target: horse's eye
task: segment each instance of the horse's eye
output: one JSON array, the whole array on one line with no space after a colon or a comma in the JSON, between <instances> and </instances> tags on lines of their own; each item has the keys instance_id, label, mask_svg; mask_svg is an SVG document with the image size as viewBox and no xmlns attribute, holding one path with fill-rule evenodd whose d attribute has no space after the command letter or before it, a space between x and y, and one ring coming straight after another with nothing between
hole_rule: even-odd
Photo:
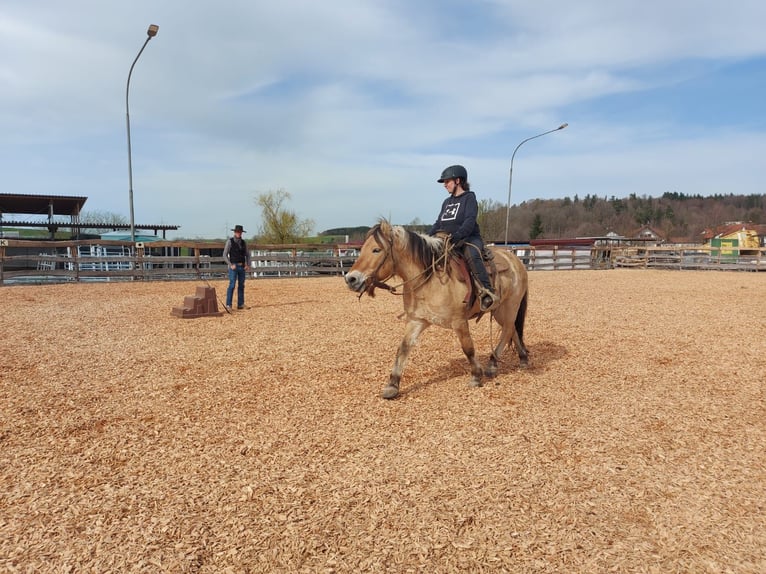
<instances>
[{"instance_id":1,"label":"horse's eye","mask_svg":"<svg viewBox=\"0 0 766 574\"><path fill-rule=\"evenodd\" d=\"M375 248L373 248L373 253L379 253L383 250L381 248L377 247Z\"/></svg>"}]
</instances>

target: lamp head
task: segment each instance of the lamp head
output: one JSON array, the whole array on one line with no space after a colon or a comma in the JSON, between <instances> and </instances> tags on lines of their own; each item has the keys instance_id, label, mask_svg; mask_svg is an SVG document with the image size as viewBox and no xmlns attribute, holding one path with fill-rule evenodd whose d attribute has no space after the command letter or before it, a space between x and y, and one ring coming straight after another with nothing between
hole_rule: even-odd
<instances>
[{"instance_id":1,"label":"lamp head","mask_svg":"<svg viewBox=\"0 0 766 574\"><path fill-rule=\"evenodd\" d=\"M156 36L158 32L159 26L157 25L151 24L153 25L150 25L147 31L147 34L150 38Z\"/></svg>"},{"instance_id":2,"label":"lamp head","mask_svg":"<svg viewBox=\"0 0 766 574\"><path fill-rule=\"evenodd\" d=\"M561 130L566 128L567 126L568 128L568 123L562 123L557 129L557 130Z\"/></svg>"}]
</instances>

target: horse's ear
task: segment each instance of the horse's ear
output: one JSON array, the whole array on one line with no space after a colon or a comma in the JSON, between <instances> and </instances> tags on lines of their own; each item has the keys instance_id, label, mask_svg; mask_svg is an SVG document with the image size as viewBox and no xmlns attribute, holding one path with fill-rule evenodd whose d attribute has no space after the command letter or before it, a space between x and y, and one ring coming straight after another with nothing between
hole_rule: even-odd
<instances>
[{"instance_id":1,"label":"horse's ear","mask_svg":"<svg viewBox=\"0 0 766 574\"><path fill-rule=\"evenodd\" d=\"M381 219L379 223L381 231L386 237L390 236L392 231L391 224L385 219Z\"/></svg>"}]
</instances>

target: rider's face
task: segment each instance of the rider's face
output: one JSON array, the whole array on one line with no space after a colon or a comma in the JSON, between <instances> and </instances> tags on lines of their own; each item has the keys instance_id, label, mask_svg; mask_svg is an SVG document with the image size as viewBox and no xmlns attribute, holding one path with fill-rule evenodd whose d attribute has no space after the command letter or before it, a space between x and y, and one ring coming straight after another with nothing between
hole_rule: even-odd
<instances>
[{"instance_id":1,"label":"rider's face","mask_svg":"<svg viewBox=\"0 0 766 574\"><path fill-rule=\"evenodd\" d=\"M454 194L455 191L457 187L456 180L454 179L448 179L443 182L444 187L450 195Z\"/></svg>"}]
</instances>

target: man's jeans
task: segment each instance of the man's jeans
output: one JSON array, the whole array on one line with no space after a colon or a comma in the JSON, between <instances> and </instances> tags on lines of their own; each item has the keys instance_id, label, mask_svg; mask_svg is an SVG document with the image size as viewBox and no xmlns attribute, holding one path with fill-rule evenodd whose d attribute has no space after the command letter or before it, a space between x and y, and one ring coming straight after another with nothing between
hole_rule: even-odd
<instances>
[{"instance_id":1,"label":"man's jeans","mask_svg":"<svg viewBox=\"0 0 766 574\"><path fill-rule=\"evenodd\" d=\"M238 263L235 269L228 268L229 284L226 297L226 306L231 308L232 304L233 294L236 282L238 281L237 299L238 301L237 306L241 308L244 304L244 286L246 274L245 272L244 265Z\"/></svg>"}]
</instances>

